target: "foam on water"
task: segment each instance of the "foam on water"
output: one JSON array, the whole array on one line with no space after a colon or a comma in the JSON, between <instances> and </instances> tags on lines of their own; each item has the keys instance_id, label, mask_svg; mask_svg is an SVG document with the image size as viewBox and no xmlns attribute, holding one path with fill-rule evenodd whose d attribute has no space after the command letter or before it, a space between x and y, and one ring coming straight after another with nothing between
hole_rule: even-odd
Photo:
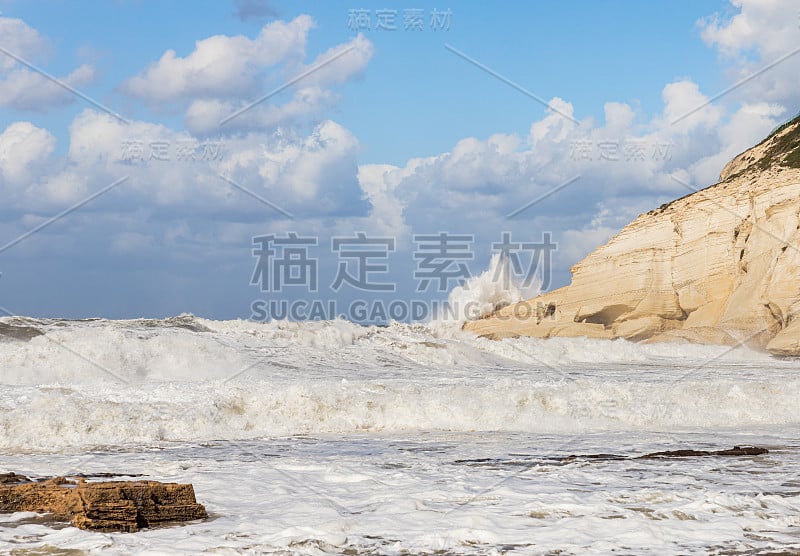
<instances>
[{"instance_id":1,"label":"foam on water","mask_svg":"<svg viewBox=\"0 0 800 556\"><path fill-rule=\"evenodd\" d=\"M165 449L84 454L40 454L12 456L0 453L0 468L18 468L22 461L32 474L85 471L140 473L159 480L190 481L214 519L184 526L146 530L136 534L102 534L70 528L54 529L29 514L0 515L0 546L43 554L54 547L106 554L156 553L161 554L213 553L232 554L429 554L435 551L450 554L676 554L741 554L794 553L800 546L795 530L798 526L796 477L800 467L798 454L780 448L788 438L759 436L777 448L768 456L753 458L697 458L671 461L637 460L559 463L548 456L604 450L631 456L671 444L669 434L606 434L563 437L495 433L491 435L447 433L398 438L367 435L190 444ZM748 436L718 433L683 437L697 446L746 442Z\"/></svg>"},{"instance_id":2,"label":"foam on water","mask_svg":"<svg viewBox=\"0 0 800 556\"><path fill-rule=\"evenodd\" d=\"M615 551L658 554L759 553L800 549L796 534L800 451L796 447L800 380L796 364L744 348L666 344L647 345L580 338L486 340L461 330L461 319L441 319L430 323L364 327L346 321L284 322L215 321L184 315L167 320L76 321L0 318L0 469L43 476L81 472L133 473L159 480L191 482L214 519L187 526L111 535L50 526L31 514L0 515L0 547L38 552L69 549L94 553L150 553L398 554L442 552L458 554L605 554ZM727 448L738 443L767 445L770 455L744 459L564 461L552 457L603 452L633 455L672 448ZM472 303L482 311L529 296L516 285L501 289L503 266L495 259L489 271L450 295L451 304Z\"/></svg>"},{"instance_id":3,"label":"foam on water","mask_svg":"<svg viewBox=\"0 0 800 556\"><path fill-rule=\"evenodd\" d=\"M795 406L800 384L792 365L750 350L708 346L639 345L628 342L581 339L540 340L525 338L494 341L478 338L453 326L392 324L388 327L365 327L343 321L288 323L222 322L183 316L180 327L173 321L27 321L45 333L26 341L5 341L0 348L5 384L0 390L0 447L7 450L55 450L211 439L244 439L311 433L396 432L421 430L560 432L595 430L654 430L714 426L725 427L800 422Z\"/></svg>"}]
</instances>

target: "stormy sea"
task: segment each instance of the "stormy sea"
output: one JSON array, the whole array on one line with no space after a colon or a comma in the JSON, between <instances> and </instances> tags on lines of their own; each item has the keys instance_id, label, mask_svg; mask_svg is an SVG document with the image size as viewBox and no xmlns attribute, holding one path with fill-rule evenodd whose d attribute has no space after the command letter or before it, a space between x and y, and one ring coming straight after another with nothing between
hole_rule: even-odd
<instances>
[{"instance_id":1,"label":"stormy sea","mask_svg":"<svg viewBox=\"0 0 800 556\"><path fill-rule=\"evenodd\" d=\"M33 478L77 474L191 483L209 519L133 533L101 533L81 530L31 512L0 514L1 550L16 554L198 554L630 554L755 554L800 551L800 444L798 437L800 386L796 363L749 349L681 344L636 344L620 340L514 338L497 341L476 337L453 322L365 326L342 320L307 322L217 321L185 315L162 320L71 320L6 317L0 320L0 355L4 372L0 393L0 472L14 471ZM641 456L678 450L714 451L754 445L765 452L751 455Z\"/></svg>"}]
</instances>

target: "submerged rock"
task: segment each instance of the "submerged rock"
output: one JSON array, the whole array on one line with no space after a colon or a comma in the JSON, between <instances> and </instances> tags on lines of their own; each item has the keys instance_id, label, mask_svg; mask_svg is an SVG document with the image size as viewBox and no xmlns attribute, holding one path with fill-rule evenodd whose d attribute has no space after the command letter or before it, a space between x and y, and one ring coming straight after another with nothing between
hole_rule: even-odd
<instances>
[{"instance_id":1,"label":"submerged rock","mask_svg":"<svg viewBox=\"0 0 800 556\"><path fill-rule=\"evenodd\" d=\"M499 339L516 336L622 338L634 341L685 342L732 345L745 344L763 348L778 356L800 356L800 179L800 116L778 129L758 145L735 157L723 170L718 183L643 214L620 231L615 237L572 267L572 284L530 300L503 308L487 318L467 323L464 328L486 338Z\"/></svg>"},{"instance_id":2,"label":"submerged rock","mask_svg":"<svg viewBox=\"0 0 800 556\"><path fill-rule=\"evenodd\" d=\"M676 458L715 456L748 456L763 455L769 453L767 449L753 446L736 446L731 449L711 451L693 450L685 449L652 453L641 456L636 459Z\"/></svg>"},{"instance_id":3,"label":"submerged rock","mask_svg":"<svg viewBox=\"0 0 800 556\"><path fill-rule=\"evenodd\" d=\"M704 457L739 457L764 455L769 453L768 449L754 446L735 446L731 449L715 450L704 450L682 449L650 453L638 456L628 456L613 454L594 454L572 455L561 458L557 458L558 461L569 463L577 460L600 461L651 459L683 458Z\"/></svg>"},{"instance_id":4,"label":"submerged rock","mask_svg":"<svg viewBox=\"0 0 800 556\"><path fill-rule=\"evenodd\" d=\"M10 473L0 475L0 512L35 512L52 514L55 519L69 521L76 527L89 530L135 532L142 528L175 522L180 522L206 518L207 513L203 505L197 503L192 485L149 481L127 481L87 482L83 479L73 480L63 477L58 477L39 482L34 482L23 476Z\"/></svg>"},{"instance_id":5,"label":"submerged rock","mask_svg":"<svg viewBox=\"0 0 800 556\"><path fill-rule=\"evenodd\" d=\"M644 459L662 459L708 457L740 457L764 455L769 453L768 449L754 446L735 446L731 449L713 450L704 450L682 449L650 453L642 455L629 455L608 453L576 454L565 456L522 458L517 457L512 459L494 458L460 459L452 462L456 464L499 469L507 467L531 467L537 465L557 463L566 465L574 463L628 461Z\"/></svg>"}]
</instances>

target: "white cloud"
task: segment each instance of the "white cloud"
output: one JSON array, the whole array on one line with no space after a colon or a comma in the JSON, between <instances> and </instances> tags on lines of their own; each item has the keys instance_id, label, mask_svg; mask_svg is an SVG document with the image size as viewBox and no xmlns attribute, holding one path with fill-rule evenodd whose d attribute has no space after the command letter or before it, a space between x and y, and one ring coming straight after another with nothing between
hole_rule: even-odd
<instances>
[{"instance_id":1,"label":"white cloud","mask_svg":"<svg viewBox=\"0 0 800 556\"><path fill-rule=\"evenodd\" d=\"M358 229L366 230L376 234L386 236L396 235L401 237L410 235L410 229L405 222L403 215L404 206L395 195L395 189L403 179L403 170L395 166L382 164L361 165L358 170L358 178L360 185L371 205L371 210L369 215Z\"/></svg>"},{"instance_id":2,"label":"white cloud","mask_svg":"<svg viewBox=\"0 0 800 556\"><path fill-rule=\"evenodd\" d=\"M38 73L26 68L20 68L9 72L5 78L0 78L0 106L5 106L18 110L25 110L42 111L50 106L64 104L75 101L74 94ZM84 64L77 68L67 76L61 77L60 81L74 88L90 83L95 78L95 71L92 65Z\"/></svg>"},{"instance_id":3,"label":"white cloud","mask_svg":"<svg viewBox=\"0 0 800 556\"><path fill-rule=\"evenodd\" d=\"M241 115L221 125L219 124L242 107L240 102L212 99L199 99L192 101L187 110L184 123L191 133L202 134L223 131L234 131L268 129L294 123L305 117L320 117L324 111L335 104L337 96L330 91L315 87L305 87L296 91L290 101L280 106L274 104L264 103L257 104Z\"/></svg>"},{"instance_id":4,"label":"white cloud","mask_svg":"<svg viewBox=\"0 0 800 556\"><path fill-rule=\"evenodd\" d=\"M174 50L167 50L158 61L149 66L144 72L125 81L121 88L122 92L149 102L164 102L199 97L232 97L253 91L256 84L255 77L262 70L289 60L299 61L304 57L308 31L315 25L312 18L306 15L302 15L289 22L275 21L264 26L257 37L253 39L241 35L235 36L217 35L196 42L194 50L185 57L179 57Z\"/></svg>"},{"instance_id":5,"label":"white cloud","mask_svg":"<svg viewBox=\"0 0 800 556\"><path fill-rule=\"evenodd\" d=\"M457 233L469 231L485 241L498 239L501 230L509 230L519 237L533 239L540 233L549 230L560 243L559 263L567 267L599 245L638 215L688 192L669 177L674 173L699 186L714 183L721 169L731 157L766 135L780 120L781 106L763 103L746 104L730 115L710 102L694 82L682 80L663 87L663 111L647 120L637 116L631 105L612 101L605 105L605 122L600 125L589 119L575 123L552 111L533 124L527 138L498 134L483 140L468 137L457 142L449 152L410 161L404 166L372 165L360 167L359 179L372 204L374 213L401 231L427 232L445 230ZM573 106L560 98L551 101L563 113L573 115ZM672 121L699 106L703 107L673 126ZM560 186L577 175L580 179L565 187ZM516 211L537 201L521 213Z\"/></svg>"},{"instance_id":6,"label":"white cloud","mask_svg":"<svg viewBox=\"0 0 800 556\"><path fill-rule=\"evenodd\" d=\"M798 35L798 4L792 0L731 0L730 4L739 11L726 21L719 13L701 20L702 38L708 45L718 47L723 54L735 57L750 49L756 48L760 55L779 56L796 47Z\"/></svg>"},{"instance_id":7,"label":"white cloud","mask_svg":"<svg viewBox=\"0 0 800 556\"><path fill-rule=\"evenodd\" d=\"M796 87L797 77L800 72L800 52L795 52L800 46L800 14L796 0L730 0L737 13L726 19L719 14L700 20L701 36L708 45L717 49L730 63L729 70L732 82L745 81L742 86L726 95L747 102L761 101L778 102L794 112L800 104L800 90Z\"/></svg>"},{"instance_id":8,"label":"white cloud","mask_svg":"<svg viewBox=\"0 0 800 556\"><path fill-rule=\"evenodd\" d=\"M24 188L34 177L44 164L55 148L56 139L49 131L39 128L28 122L15 122L6 128L0 135L0 184L7 193L10 187L16 189Z\"/></svg>"},{"instance_id":9,"label":"white cloud","mask_svg":"<svg viewBox=\"0 0 800 556\"><path fill-rule=\"evenodd\" d=\"M674 173L698 186L711 184L729 158L758 141L786 115L786 97L762 96L756 86L736 92L744 98L734 110L688 79L667 83L662 90L663 109L657 115L643 115L626 102L606 102L602 123L589 118L576 123L561 114L574 115L573 105L561 98L552 98L550 109L522 135L499 133L484 138L464 137L445 152L409 160L403 165L373 164L358 166L359 141L349 130L323 116L338 99L333 86L358 77L373 55L373 45L363 35L325 51L306 64L306 40L314 21L304 15L290 22L276 22L264 27L256 38L216 36L197 42L193 52L180 58L173 50L121 87L126 93L152 104L174 102L186 105L185 132L141 119L127 125L89 108L72 121L66 155L54 158L55 137L25 121L13 124L0 134L0 186L8 195L6 209L19 211L21 222L34 222L127 175L129 181L92 204L93 225L108 228L108 249L116 254L141 254L160 247L192 246L181 257L214 252L229 244L248 245L248 236L271 226L311 234L366 232L398 236L398 244L410 246L410 234L438 232L473 233L484 248L508 229L520 241L537 240L543 231L551 231L560 245L559 262L566 269L638 214L688 192L668 177ZM778 51L781 43L764 37L767 13L742 0L739 20L705 22L704 39L729 55L743 56L748 47L761 55ZM351 51L312 74L276 100L270 98L219 129L219 121L282 82L351 47ZM180 161L173 150L180 142L201 141L219 130L225 155L215 160ZM296 216L294 222L220 179L221 174ZM150 158L150 142L166 142L171 148L168 162ZM143 160L124 160L125 145L134 141L143 147ZM24 93L5 89L0 94L22 101ZM506 217L538 199L542 199L511 218ZM581 179L566 187L559 187L575 175ZM786 75L776 74L784 85L792 83Z\"/></svg>"},{"instance_id":10,"label":"white cloud","mask_svg":"<svg viewBox=\"0 0 800 556\"><path fill-rule=\"evenodd\" d=\"M627 132L631 127L634 122L635 114L633 110L628 104L616 102L609 102L604 105L605 123L607 129L614 131L620 130Z\"/></svg>"},{"instance_id":11,"label":"white cloud","mask_svg":"<svg viewBox=\"0 0 800 556\"><path fill-rule=\"evenodd\" d=\"M4 52L0 52L0 106L4 106L17 110L44 111L53 105L61 105L75 101L74 94L18 61ZM1 46L16 57L29 62L33 62L49 50L48 41L22 20L0 17L0 36L2 40ZM73 87L79 87L92 81L95 76L94 66L83 64L64 77L57 78L63 83Z\"/></svg>"},{"instance_id":12,"label":"white cloud","mask_svg":"<svg viewBox=\"0 0 800 556\"><path fill-rule=\"evenodd\" d=\"M311 63L300 69L297 73L297 76L318 66L313 72L303 79L302 84L313 84L324 86L345 83L360 75L366 67L374 53L374 45L360 33L356 37L345 43L335 46L320 54Z\"/></svg>"},{"instance_id":13,"label":"white cloud","mask_svg":"<svg viewBox=\"0 0 800 556\"><path fill-rule=\"evenodd\" d=\"M764 137L774 128L785 110L779 105L764 103L745 104L729 117L728 121L720 125L718 132L719 136L725 140L720 143L719 152L707 156L699 160L690 167L696 184L710 184L717 180L721 168L735 156L752 146L755 142Z\"/></svg>"},{"instance_id":14,"label":"white cloud","mask_svg":"<svg viewBox=\"0 0 800 556\"><path fill-rule=\"evenodd\" d=\"M689 80L684 80L667 84L662 91L662 97L665 105L664 110L664 125L684 132L688 132L699 126L710 128L719 124L724 114L723 109L712 103L707 96L701 93L697 84Z\"/></svg>"},{"instance_id":15,"label":"white cloud","mask_svg":"<svg viewBox=\"0 0 800 556\"><path fill-rule=\"evenodd\" d=\"M0 37L2 37L2 47L17 56L24 58L35 58L47 50L48 46L47 41L35 30L19 19L0 17ZM0 72L9 70L18 64L15 60L0 51Z\"/></svg>"},{"instance_id":16,"label":"white cloud","mask_svg":"<svg viewBox=\"0 0 800 556\"><path fill-rule=\"evenodd\" d=\"M308 134L254 133L210 140L145 121L132 121L127 125L104 113L87 108L71 123L68 152L63 158L48 159L55 148L55 138L46 131L24 122L13 124L0 137L0 167L7 183L24 188L24 194L17 200L20 209L28 211L51 211L74 202L125 176L130 179L116 191L97 202L109 205L103 210L126 213L141 209L203 214L218 213L220 221L252 218L261 212L268 219L285 217L224 181L221 174L299 217L364 216L368 207L357 181L358 141L348 130L329 120L323 121ZM203 143L217 143L219 156L202 160ZM179 159L178 145L194 145L195 160ZM153 156L159 144L165 147L166 161Z\"/></svg>"},{"instance_id":17,"label":"white cloud","mask_svg":"<svg viewBox=\"0 0 800 556\"><path fill-rule=\"evenodd\" d=\"M42 200L55 206L69 206L87 197L90 193L88 180L82 175L73 170L67 170L51 176L45 176L41 182L29 186L26 192L27 205L41 208Z\"/></svg>"},{"instance_id":18,"label":"white cloud","mask_svg":"<svg viewBox=\"0 0 800 556\"><path fill-rule=\"evenodd\" d=\"M616 227L599 226L591 224L580 229L568 229L559 234L558 239L559 250L558 255L560 260L565 266L573 264L581 260L594 250L604 244L614 235L620 230Z\"/></svg>"},{"instance_id":19,"label":"white cloud","mask_svg":"<svg viewBox=\"0 0 800 556\"><path fill-rule=\"evenodd\" d=\"M231 143L232 155L221 164L222 171L300 218L314 218L326 216L354 216L365 215L368 208L357 180L357 163L358 141L349 131L332 121L324 121L316 127L312 133L305 137L282 137L278 134L268 138L261 134L250 134L239 143Z\"/></svg>"},{"instance_id":20,"label":"white cloud","mask_svg":"<svg viewBox=\"0 0 800 556\"><path fill-rule=\"evenodd\" d=\"M542 120L532 123L529 135L529 142L534 145L541 141L552 141L557 142L563 140L570 131L575 125L573 121L568 118L574 118L574 110L573 105L560 98L555 97L548 104L556 110L549 110L546 116Z\"/></svg>"},{"instance_id":21,"label":"white cloud","mask_svg":"<svg viewBox=\"0 0 800 556\"><path fill-rule=\"evenodd\" d=\"M196 42L194 51L181 58L172 49L165 52L160 59L138 75L127 79L120 88L122 92L158 107L171 103L186 107L184 124L191 133L201 134L220 132L230 133L254 130L274 129L281 126L316 123L323 119L323 113L338 102L338 96L330 88L356 78L362 74L373 54L373 44L361 34L320 54L309 64L304 63L308 33L316 25L311 17L302 15L289 22L277 21L265 25L256 37L218 35ZM274 91L276 95L263 98ZM229 117L242 110L240 115Z\"/></svg>"},{"instance_id":22,"label":"white cloud","mask_svg":"<svg viewBox=\"0 0 800 556\"><path fill-rule=\"evenodd\" d=\"M242 97L262 95L317 65L338 56L335 60L312 72L299 83L302 87L331 85L346 82L363 71L373 54L372 42L360 35L321 54L309 65L303 67L308 33L315 25L311 16L301 15L289 22L275 21L264 26L256 37L218 35L196 42L194 50L185 57L179 57L174 50L167 50L159 60L138 75L128 79L121 86L122 92L151 103L158 103L199 99L228 99L242 105L255 99ZM265 70L274 70L279 66L284 68L279 72L273 71L263 80Z\"/></svg>"}]
</instances>

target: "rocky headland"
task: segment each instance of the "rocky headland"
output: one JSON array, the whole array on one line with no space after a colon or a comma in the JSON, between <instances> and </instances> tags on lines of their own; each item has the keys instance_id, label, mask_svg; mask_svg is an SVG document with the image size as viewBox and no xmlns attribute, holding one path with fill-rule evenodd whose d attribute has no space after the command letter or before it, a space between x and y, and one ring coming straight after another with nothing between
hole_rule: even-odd
<instances>
[{"instance_id":1,"label":"rocky headland","mask_svg":"<svg viewBox=\"0 0 800 556\"><path fill-rule=\"evenodd\" d=\"M778 128L762 142L732 159L722 171L719 182L639 216L608 242L571 268L572 284L532 299L502 308L487 317L467 323L464 328L489 338L578 336L651 342L684 342L731 345L743 344L763 348L779 356L800 356L800 228L800 116Z\"/></svg>"}]
</instances>

